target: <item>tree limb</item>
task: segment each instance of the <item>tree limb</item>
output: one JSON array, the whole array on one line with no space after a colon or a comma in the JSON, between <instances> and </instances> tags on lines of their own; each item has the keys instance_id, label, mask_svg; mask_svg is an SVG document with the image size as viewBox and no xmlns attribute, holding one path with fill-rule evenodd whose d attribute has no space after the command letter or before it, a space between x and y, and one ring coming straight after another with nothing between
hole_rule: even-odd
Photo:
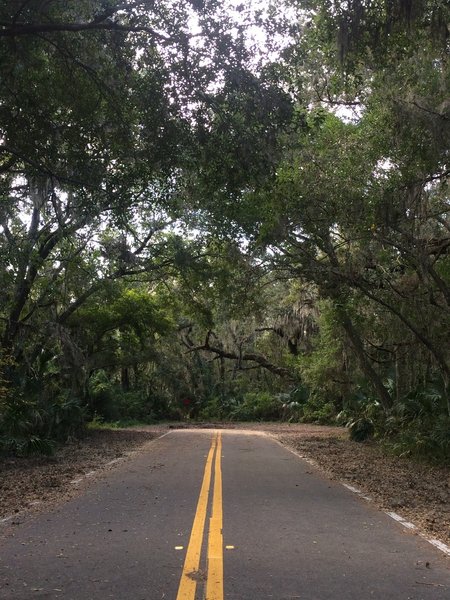
<instances>
[{"instance_id":1,"label":"tree limb","mask_svg":"<svg viewBox=\"0 0 450 600\"><path fill-rule=\"evenodd\" d=\"M236 361L251 361L257 363L257 365L281 377L285 377L293 380L292 374L290 370L273 364L265 356L255 353L239 353L227 351L219 347L211 345L210 340L211 336L215 335L212 331L208 331L204 344L192 347L187 352L192 352L201 350L211 352L220 357ZM238 369L241 370L242 366Z\"/></svg>"},{"instance_id":2,"label":"tree limb","mask_svg":"<svg viewBox=\"0 0 450 600\"><path fill-rule=\"evenodd\" d=\"M170 43L173 39L147 26L142 25L138 26L134 26L124 25L113 21L99 22L95 19L94 21L83 23L16 23L0 22L0 37L16 37L26 35L34 35L42 33L67 32L100 31L100 30L107 31L131 33L146 33L158 40L165 43Z\"/></svg>"}]
</instances>

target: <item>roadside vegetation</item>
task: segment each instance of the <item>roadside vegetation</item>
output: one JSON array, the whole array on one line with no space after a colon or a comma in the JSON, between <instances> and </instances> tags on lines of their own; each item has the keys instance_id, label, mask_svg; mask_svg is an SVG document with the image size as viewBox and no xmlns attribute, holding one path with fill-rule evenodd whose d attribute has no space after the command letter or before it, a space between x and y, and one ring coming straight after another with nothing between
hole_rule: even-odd
<instances>
[{"instance_id":1,"label":"roadside vegetation","mask_svg":"<svg viewBox=\"0 0 450 600\"><path fill-rule=\"evenodd\" d=\"M450 461L450 210L448 189L450 134L449 6L440 0L350 2L279 0L261 8L245 1L233 10L224 2L127 2L84 0L74 8L62 0L50 2L9 2L0 8L0 262L0 453L9 456L53 452L55 445L77 437L88 423L154 423L171 420L309 422L349 426L352 440L380 439L399 455L446 463ZM258 27L258 41L250 35Z\"/></svg>"}]
</instances>

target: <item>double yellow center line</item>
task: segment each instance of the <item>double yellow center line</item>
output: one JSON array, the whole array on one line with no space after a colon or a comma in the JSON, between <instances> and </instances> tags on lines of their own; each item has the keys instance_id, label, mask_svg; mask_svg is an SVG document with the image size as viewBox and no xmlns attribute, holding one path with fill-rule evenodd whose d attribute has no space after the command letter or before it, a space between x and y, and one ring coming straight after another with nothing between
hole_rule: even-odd
<instances>
[{"instance_id":1,"label":"double yellow center line","mask_svg":"<svg viewBox=\"0 0 450 600\"><path fill-rule=\"evenodd\" d=\"M222 498L222 482L221 461L222 441L220 433L216 433L213 438L206 462L203 479L184 565L176 600L195 600L197 582L202 579L199 569L200 565L201 552L211 484L213 463L214 463L214 486L208 539L207 560L206 600L223 600L223 542L222 527L223 521Z\"/></svg>"}]
</instances>

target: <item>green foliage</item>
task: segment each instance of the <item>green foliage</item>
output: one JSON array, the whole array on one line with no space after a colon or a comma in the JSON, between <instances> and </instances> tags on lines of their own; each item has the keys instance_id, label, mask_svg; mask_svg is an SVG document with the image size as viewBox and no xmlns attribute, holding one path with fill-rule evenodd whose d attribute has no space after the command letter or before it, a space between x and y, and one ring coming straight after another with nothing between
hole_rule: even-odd
<instances>
[{"instance_id":1,"label":"green foliage","mask_svg":"<svg viewBox=\"0 0 450 600\"><path fill-rule=\"evenodd\" d=\"M325 392L332 393L336 388L333 381L337 375L341 373L343 361L343 341L344 337L337 313L332 303L323 300L319 305L318 332L312 341L312 347L311 351L299 357L298 362L298 367L301 378L310 389L314 390L319 389Z\"/></svg>"},{"instance_id":2,"label":"green foliage","mask_svg":"<svg viewBox=\"0 0 450 600\"><path fill-rule=\"evenodd\" d=\"M379 434L384 437L389 448L397 454L425 458L432 461L450 462L450 418L448 414L445 396L442 390L434 383L417 389L407 394L402 400L395 404L391 412L379 427Z\"/></svg>"},{"instance_id":3,"label":"green foliage","mask_svg":"<svg viewBox=\"0 0 450 600\"><path fill-rule=\"evenodd\" d=\"M371 394L366 392L363 388L359 388L347 398L343 410L335 417L338 424L346 426L349 430L350 439L359 442L363 442L382 435L382 430L388 416L383 410L380 404Z\"/></svg>"},{"instance_id":4,"label":"green foliage","mask_svg":"<svg viewBox=\"0 0 450 600\"><path fill-rule=\"evenodd\" d=\"M382 442L388 450L396 454L437 462L450 462L450 419L447 414L445 396L439 382L434 382L411 391L407 395L395 402L391 410L387 412L383 410L379 403L370 396L360 391L349 398L345 408L337 416L337 422L349 428L349 433L352 440L360 442L375 438ZM389 385L393 386L392 380Z\"/></svg>"},{"instance_id":5,"label":"green foliage","mask_svg":"<svg viewBox=\"0 0 450 600\"><path fill-rule=\"evenodd\" d=\"M311 393L311 394L307 402L302 407L300 419L303 422L310 422L324 425L335 424L336 420L337 410L335 404L328 399L326 395L325 395L318 391Z\"/></svg>"},{"instance_id":6,"label":"green foliage","mask_svg":"<svg viewBox=\"0 0 450 600\"><path fill-rule=\"evenodd\" d=\"M240 390L237 386L222 396L214 396L209 398L203 403L198 415L199 420L268 421L279 421L296 422L300 421L303 415L303 408L308 396L308 390L301 385L290 392L274 393L264 391L252 392L246 391L245 381Z\"/></svg>"},{"instance_id":7,"label":"green foliage","mask_svg":"<svg viewBox=\"0 0 450 600\"><path fill-rule=\"evenodd\" d=\"M272 421L279 420L282 412L282 404L278 398L267 392L249 392L244 395L243 402L238 405L230 414L230 419L240 421Z\"/></svg>"},{"instance_id":8,"label":"green foliage","mask_svg":"<svg viewBox=\"0 0 450 600\"><path fill-rule=\"evenodd\" d=\"M345 371L347 364L345 348L345 339L335 306L330 302L322 300L319 304L320 313L317 321L318 329L310 341L311 346L308 352L300 356L296 362L303 385L300 389L303 390L301 408L301 420L323 424L334 424L337 415L342 408L343 397L349 395L351 387L347 380L347 375Z\"/></svg>"},{"instance_id":9,"label":"green foliage","mask_svg":"<svg viewBox=\"0 0 450 600\"><path fill-rule=\"evenodd\" d=\"M103 370L99 370L91 376L89 383L89 392L91 412L93 421L119 422L124 423L129 422L152 423L158 420L172 420L179 419L181 415L176 403L161 396L151 390L139 389L124 391L119 383L113 379Z\"/></svg>"},{"instance_id":10,"label":"green foliage","mask_svg":"<svg viewBox=\"0 0 450 600\"><path fill-rule=\"evenodd\" d=\"M2 3L0 10L3 31L0 41L0 125L3 143L0 161L0 190L2 194L0 256L3 268L0 277L0 348L16 359L8 385L25 398L40 397L36 406L43 423L30 422L28 434L40 428L52 438L63 437L82 420L76 398L83 406L90 401L109 418L152 418L179 414L182 395L191 395L195 412L214 387L203 357L196 356L196 373L191 375L188 359L179 368L179 341L170 337L178 325L180 302L169 318L173 304L154 294L158 281L171 282L172 295L189 296L192 311L185 310L183 316L212 324L216 307L208 304L208 276L221 270L219 248L207 248L201 230L208 198L223 197L224 186L235 192L272 172L278 148L277 128L290 119L291 99L267 71L256 76L249 68L251 58L242 37L230 35L232 17L217 3L176 3L163 0L151 6L95 1L78 3L76 8L60 0L48 3ZM109 381L95 381L95 374L103 370ZM194 18L197 29L193 42L189 25ZM227 285L217 284L214 301ZM236 296L249 279L243 276ZM29 423L24 412L17 422ZM242 258L235 242L234 257ZM127 371L133 371L132 382L127 382ZM191 52L193 44L203 52Z\"/></svg>"},{"instance_id":11,"label":"green foliage","mask_svg":"<svg viewBox=\"0 0 450 600\"><path fill-rule=\"evenodd\" d=\"M299 422L303 420L305 409L310 398L310 390L305 384L300 384L288 393L277 394L278 399L282 402L282 407L281 420L289 422Z\"/></svg>"},{"instance_id":12,"label":"green foliage","mask_svg":"<svg viewBox=\"0 0 450 600\"><path fill-rule=\"evenodd\" d=\"M95 413L90 421L86 423L86 428L89 430L103 430L116 429L139 426L143 424L150 424L154 421L148 421L137 419L121 419L114 421L107 421L102 417Z\"/></svg>"},{"instance_id":13,"label":"green foliage","mask_svg":"<svg viewBox=\"0 0 450 600\"><path fill-rule=\"evenodd\" d=\"M0 403L5 403L7 399L11 394L11 390L10 381L8 381L7 372L10 367L14 364L14 360L10 356L6 355L2 352L0 352Z\"/></svg>"},{"instance_id":14,"label":"green foliage","mask_svg":"<svg viewBox=\"0 0 450 600\"><path fill-rule=\"evenodd\" d=\"M25 437L32 432L42 428L44 420L42 412L35 401L25 401L22 397L14 395L14 397L10 397L7 402L3 402L1 409L1 430L14 437Z\"/></svg>"},{"instance_id":15,"label":"green foliage","mask_svg":"<svg viewBox=\"0 0 450 600\"><path fill-rule=\"evenodd\" d=\"M373 437L375 433L375 426L372 420L366 417L361 417L352 421L348 426L350 435L350 439L354 441L361 442L365 441Z\"/></svg>"},{"instance_id":16,"label":"green foliage","mask_svg":"<svg viewBox=\"0 0 450 600\"><path fill-rule=\"evenodd\" d=\"M80 399L71 396L68 390L61 394L53 401L49 404L44 404L43 410L44 410L47 423L45 431L47 436L51 439L63 441L70 437L75 437L80 434L84 426L86 418L86 407L82 405Z\"/></svg>"},{"instance_id":17,"label":"green foliage","mask_svg":"<svg viewBox=\"0 0 450 600\"><path fill-rule=\"evenodd\" d=\"M228 420L233 413L237 409L238 401L235 397L228 396L222 397L214 396L205 402L198 415L199 420L211 421L220 420Z\"/></svg>"},{"instance_id":18,"label":"green foliage","mask_svg":"<svg viewBox=\"0 0 450 600\"><path fill-rule=\"evenodd\" d=\"M411 456L418 459L424 459L431 462L450 464L450 418L446 415L441 415L434 419L432 426L430 423L426 427L421 421L411 422L396 433L396 435L385 439L386 447L395 454L402 456Z\"/></svg>"},{"instance_id":19,"label":"green foliage","mask_svg":"<svg viewBox=\"0 0 450 600\"><path fill-rule=\"evenodd\" d=\"M272 62L250 51L245 31L219 2L161 2L131 4L93 0L75 3L51 2L2 3L0 50L1 208L0 275L0 444L4 451L21 453L42 451L80 431L87 413L115 423L177 418L307 421L348 424L353 439L391 439L398 452L448 457L448 420L450 412L449 314L450 298L448 179L449 113L448 7L442 2L331 2L320 0L298 4L298 22L282 10L270 9L266 24ZM284 49L275 57L276 37L283 38ZM195 21L197 30L193 39L188 24Z\"/></svg>"},{"instance_id":20,"label":"green foliage","mask_svg":"<svg viewBox=\"0 0 450 600\"><path fill-rule=\"evenodd\" d=\"M0 404L0 452L22 455L40 453L51 454L57 441L64 442L70 437L78 435L84 426L85 413L78 400L72 398L67 394L54 400L50 403L40 400L26 399L19 394L15 392Z\"/></svg>"},{"instance_id":21,"label":"green foliage","mask_svg":"<svg viewBox=\"0 0 450 600\"><path fill-rule=\"evenodd\" d=\"M205 170L203 174L204 183L210 188L212 183L215 192L226 188L226 194L217 195L217 200L227 202L226 209L239 212L238 203L229 203L230 195L240 195L242 188L252 182L264 182L272 172L280 151L279 131L291 121L293 110L292 102L289 96L270 76L267 70L263 71L259 77L250 71L240 70L231 70L226 76L222 86L214 101L214 115L210 122L199 122L198 135L206 141L202 149L207 158ZM222 210L217 205L214 210ZM243 168L236 168L238 164Z\"/></svg>"},{"instance_id":22,"label":"green foliage","mask_svg":"<svg viewBox=\"0 0 450 600\"><path fill-rule=\"evenodd\" d=\"M113 330L124 329L135 331L137 335L142 336L150 330L154 330L161 334L168 330L170 323L163 309L152 295L143 290L130 288L112 290L106 302L104 297L99 296L81 308L77 312L71 319L71 325L78 328L82 327L92 336L98 339L105 333Z\"/></svg>"},{"instance_id":23,"label":"green foliage","mask_svg":"<svg viewBox=\"0 0 450 600\"><path fill-rule=\"evenodd\" d=\"M45 416L35 401L24 401L20 393L12 389L11 384L5 373L15 362L9 357L2 356L0 363L0 454L26 455L38 453L51 454L53 450L53 445L51 441L38 435L45 423Z\"/></svg>"},{"instance_id":24,"label":"green foliage","mask_svg":"<svg viewBox=\"0 0 450 600\"><path fill-rule=\"evenodd\" d=\"M54 451L54 442L48 439L44 439L38 436L32 435L22 436L16 437L12 436L8 433L4 434L0 434L0 454L19 456L27 456L37 454L52 455Z\"/></svg>"}]
</instances>

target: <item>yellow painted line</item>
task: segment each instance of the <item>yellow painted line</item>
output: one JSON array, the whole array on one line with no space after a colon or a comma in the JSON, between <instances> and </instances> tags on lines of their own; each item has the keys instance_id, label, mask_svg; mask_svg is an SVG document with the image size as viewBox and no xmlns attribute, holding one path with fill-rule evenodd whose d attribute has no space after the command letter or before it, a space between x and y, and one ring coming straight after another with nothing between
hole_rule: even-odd
<instances>
[{"instance_id":1,"label":"yellow painted line","mask_svg":"<svg viewBox=\"0 0 450 600\"><path fill-rule=\"evenodd\" d=\"M208 564L206 590L206 600L223 600L223 535L222 531L223 523L222 492L222 483L221 460L222 442L221 435L219 432L218 436L215 461L214 486L212 506L212 515L210 519L210 525L208 543L208 552L207 554Z\"/></svg>"},{"instance_id":2,"label":"yellow painted line","mask_svg":"<svg viewBox=\"0 0 450 600\"><path fill-rule=\"evenodd\" d=\"M204 529L206 518L211 477L213 458L217 443L217 433L213 438L206 462L205 466L204 475L199 497L190 538L176 600L194 600L196 591L197 581L193 574L198 573L199 567Z\"/></svg>"}]
</instances>

